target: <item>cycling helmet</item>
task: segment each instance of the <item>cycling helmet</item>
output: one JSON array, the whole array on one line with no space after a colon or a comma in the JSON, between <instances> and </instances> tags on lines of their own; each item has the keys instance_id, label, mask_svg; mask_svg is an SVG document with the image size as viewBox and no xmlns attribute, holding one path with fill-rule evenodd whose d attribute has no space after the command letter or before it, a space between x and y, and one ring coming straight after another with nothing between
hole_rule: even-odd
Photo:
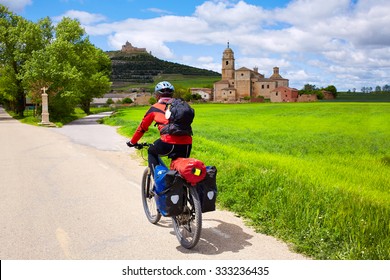
<instances>
[{"instance_id":1,"label":"cycling helmet","mask_svg":"<svg viewBox=\"0 0 390 280\"><path fill-rule=\"evenodd\" d=\"M174 86L170 83L166 81L161 81L163 82L159 82L155 87L155 91L157 95L164 97L171 97L173 94L174 90Z\"/></svg>"}]
</instances>

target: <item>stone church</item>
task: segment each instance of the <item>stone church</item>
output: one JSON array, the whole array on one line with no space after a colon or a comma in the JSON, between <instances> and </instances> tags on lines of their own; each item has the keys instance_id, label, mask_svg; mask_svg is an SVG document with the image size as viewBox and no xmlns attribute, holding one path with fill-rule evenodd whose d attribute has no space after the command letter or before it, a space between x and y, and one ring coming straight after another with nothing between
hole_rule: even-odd
<instances>
[{"instance_id":1,"label":"stone church","mask_svg":"<svg viewBox=\"0 0 390 280\"><path fill-rule=\"evenodd\" d=\"M222 80L214 83L214 101L240 101L244 99L250 99L262 97L266 99L271 99L272 92L276 89L282 87L288 88L289 84L289 80L282 77L279 73L279 67L273 67L273 74L268 78L258 72L258 68L256 67L252 70L245 67L240 68L236 70L235 67L234 51L230 48L228 43L228 47L224 50L222 60Z\"/></svg>"}]
</instances>

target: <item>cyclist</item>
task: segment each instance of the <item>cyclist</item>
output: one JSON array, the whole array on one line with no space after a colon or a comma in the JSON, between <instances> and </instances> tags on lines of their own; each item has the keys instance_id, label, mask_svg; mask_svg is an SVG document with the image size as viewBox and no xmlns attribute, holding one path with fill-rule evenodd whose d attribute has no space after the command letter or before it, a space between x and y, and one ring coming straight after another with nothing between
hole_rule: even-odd
<instances>
[{"instance_id":1,"label":"cyclist","mask_svg":"<svg viewBox=\"0 0 390 280\"><path fill-rule=\"evenodd\" d=\"M190 155L192 147L192 136L190 132L185 135L175 135L165 134L162 130L169 122L165 115L167 106L172 100L174 90L174 86L170 83L166 81L161 81L155 87L155 93L157 102L149 108L131 139L127 144L130 147L134 147L148 129L151 124L155 122L160 132L160 138L155 141L148 149L148 165L154 175L154 167L159 164L158 157L161 156L166 156L173 160L179 157L183 157L188 158Z\"/></svg>"}]
</instances>

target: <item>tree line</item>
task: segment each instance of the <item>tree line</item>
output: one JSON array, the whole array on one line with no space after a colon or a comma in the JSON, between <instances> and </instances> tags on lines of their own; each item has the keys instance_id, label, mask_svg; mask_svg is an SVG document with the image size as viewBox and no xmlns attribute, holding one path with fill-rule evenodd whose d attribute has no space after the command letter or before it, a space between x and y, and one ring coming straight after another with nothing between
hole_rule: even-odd
<instances>
[{"instance_id":1,"label":"tree line","mask_svg":"<svg viewBox=\"0 0 390 280\"><path fill-rule=\"evenodd\" d=\"M387 84L382 87L378 85L374 89L371 87L362 87L361 90L362 93L390 93L390 85Z\"/></svg>"},{"instance_id":2,"label":"tree line","mask_svg":"<svg viewBox=\"0 0 390 280\"><path fill-rule=\"evenodd\" d=\"M70 115L76 106L80 106L85 112L89 113L91 100L95 97L99 97L110 90L111 61L107 54L93 45L90 41L85 31L81 26L79 21L68 18L64 18L55 26L48 16L36 22L29 21L9 11L7 7L0 4L0 103L19 116L24 117L26 95L31 98L32 102L36 104L41 104L41 95L43 87L47 88L46 92L49 96L49 109L51 118L55 119Z\"/></svg>"}]
</instances>

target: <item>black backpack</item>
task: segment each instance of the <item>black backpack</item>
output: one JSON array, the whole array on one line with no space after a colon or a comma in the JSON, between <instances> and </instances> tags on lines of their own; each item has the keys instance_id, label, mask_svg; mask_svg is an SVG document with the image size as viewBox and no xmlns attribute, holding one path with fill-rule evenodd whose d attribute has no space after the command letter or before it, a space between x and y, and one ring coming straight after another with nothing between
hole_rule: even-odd
<instances>
[{"instance_id":1,"label":"black backpack","mask_svg":"<svg viewBox=\"0 0 390 280\"><path fill-rule=\"evenodd\" d=\"M182 99L178 99L174 98L167 106L166 111L166 116L169 122L166 126L161 129L160 133L163 134L177 135L179 136L188 135L192 135L192 130L191 125L193 121L195 114L194 110L187 102Z\"/></svg>"}]
</instances>

